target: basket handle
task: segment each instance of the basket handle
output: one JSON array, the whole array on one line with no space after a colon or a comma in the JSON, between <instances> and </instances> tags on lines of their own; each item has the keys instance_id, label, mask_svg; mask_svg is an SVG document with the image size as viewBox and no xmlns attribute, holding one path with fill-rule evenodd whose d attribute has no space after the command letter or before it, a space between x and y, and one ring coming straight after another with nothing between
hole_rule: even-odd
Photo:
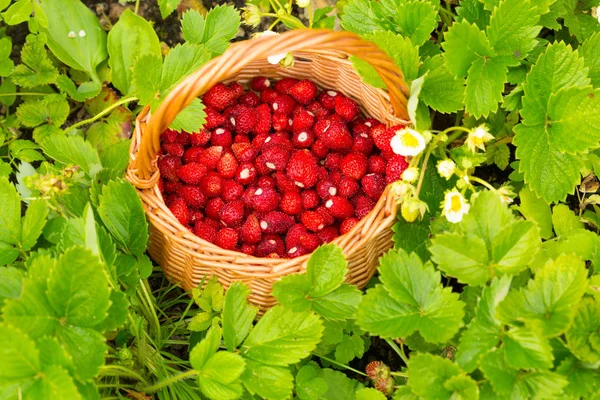
<instances>
[{"instance_id":1,"label":"basket handle","mask_svg":"<svg viewBox=\"0 0 600 400\"><path fill-rule=\"evenodd\" d=\"M374 67L387 87L392 107L396 116L404 120L408 120L406 107L409 90L403 78L403 74L390 57L376 45L351 32L338 32L327 29L297 29L275 36L262 37L232 44L224 54L213 59L179 83L169 94L148 120L141 138L139 151L131 166L133 182L137 186L148 186L142 182L150 179L154 169L153 162L160 149L160 135L172 122L178 113L186 107L195 99L217 83L235 75L252 61L276 54L306 50L317 51L338 51L353 55L364 60Z\"/></svg>"}]
</instances>

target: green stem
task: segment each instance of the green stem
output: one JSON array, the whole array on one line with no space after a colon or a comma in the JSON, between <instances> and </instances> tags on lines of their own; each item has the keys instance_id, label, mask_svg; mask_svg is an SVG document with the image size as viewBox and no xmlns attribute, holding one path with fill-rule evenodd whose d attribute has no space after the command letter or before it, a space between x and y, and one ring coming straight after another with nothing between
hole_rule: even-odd
<instances>
[{"instance_id":1,"label":"green stem","mask_svg":"<svg viewBox=\"0 0 600 400\"><path fill-rule=\"evenodd\" d=\"M430 157L432 151L435 146L429 146L425 155L422 166L418 182L416 189L416 196L417 198L419 194L423 183L426 169L427 169L428 161Z\"/></svg>"},{"instance_id":2,"label":"green stem","mask_svg":"<svg viewBox=\"0 0 600 400\"><path fill-rule=\"evenodd\" d=\"M408 359L403 350L398 347L398 346L393 340L386 338L385 340L392 349L398 354L405 364L406 365L408 365Z\"/></svg>"},{"instance_id":3,"label":"green stem","mask_svg":"<svg viewBox=\"0 0 600 400\"><path fill-rule=\"evenodd\" d=\"M264 13L263 16L270 17L279 18L280 20L288 22L290 25L297 29L302 28L306 28L303 24L299 23L296 19L291 18L287 15L280 15L273 13Z\"/></svg>"},{"instance_id":4,"label":"green stem","mask_svg":"<svg viewBox=\"0 0 600 400\"><path fill-rule=\"evenodd\" d=\"M485 181L477 177L473 176L469 176L469 181L474 182L476 182L482 185L492 191L496 191L496 187L495 189L492 185Z\"/></svg>"},{"instance_id":5,"label":"green stem","mask_svg":"<svg viewBox=\"0 0 600 400\"><path fill-rule=\"evenodd\" d=\"M408 378L408 374L407 373L397 372L391 372L389 373L393 376L397 376L405 378Z\"/></svg>"},{"instance_id":6,"label":"green stem","mask_svg":"<svg viewBox=\"0 0 600 400\"><path fill-rule=\"evenodd\" d=\"M138 373L128 368L118 365L105 365L100 367L99 375L103 376L107 376L126 377L136 379L146 385L147 385L147 381Z\"/></svg>"},{"instance_id":7,"label":"green stem","mask_svg":"<svg viewBox=\"0 0 600 400\"><path fill-rule=\"evenodd\" d=\"M134 12L137 16L139 10L140 2L140 0L136 0L135 5Z\"/></svg>"},{"instance_id":8,"label":"green stem","mask_svg":"<svg viewBox=\"0 0 600 400\"><path fill-rule=\"evenodd\" d=\"M320 358L329 362L333 364L351 371L355 373L363 376L367 376L366 374L362 372L344 364L338 362L325 356L317 355Z\"/></svg>"},{"instance_id":9,"label":"green stem","mask_svg":"<svg viewBox=\"0 0 600 400\"><path fill-rule=\"evenodd\" d=\"M54 93L47 93L27 92L21 92L19 93L0 93L0 97L19 96L43 96L52 94Z\"/></svg>"},{"instance_id":10,"label":"green stem","mask_svg":"<svg viewBox=\"0 0 600 400\"><path fill-rule=\"evenodd\" d=\"M170 377L153 385L144 387L140 389L141 392L148 393L154 393L165 387L170 385L181 380L189 378L198 374L198 371L192 369L187 371Z\"/></svg>"},{"instance_id":11,"label":"green stem","mask_svg":"<svg viewBox=\"0 0 600 400\"><path fill-rule=\"evenodd\" d=\"M99 113L92 117L74 124L67 128L67 130L75 129L81 126L89 124L97 120L111 112L114 109L124 104L134 101L138 100L138 98L134 96L130 97L124 98L106 108Z\"/></svg>"},{"instance_id":12,"label":"green stem","mask_svg":"<svg viewBox=\"0 0 600 400\"><path fill-rule=\"evenodd\" d=\"M309 3L307 7L307 11L309 15L309 27L312 28L313 26L314 14L312 10L312 5L309 1Z\"/></svg>"}]
</instances>

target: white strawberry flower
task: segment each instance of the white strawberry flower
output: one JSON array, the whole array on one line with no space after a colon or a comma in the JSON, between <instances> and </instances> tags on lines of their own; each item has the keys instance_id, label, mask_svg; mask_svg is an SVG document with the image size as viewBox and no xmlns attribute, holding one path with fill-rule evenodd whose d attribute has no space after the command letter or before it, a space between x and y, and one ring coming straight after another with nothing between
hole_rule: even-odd
<instances>
[{"instance_id":1,"label":"white strawberry flower","mask_svg":"<svg viewBox=\"0 0 600 400\"><path fill-rule=\"evenodd\" d=\"M309 6L310 4L310 0L296 0L297 5L301 8L305 8Z\"/></svg>"},{"instance_id":2,"label":"white strawberry flower","mask_svg":"<svg viewBox=\"0 0 600 400\"><path fill-rule=\"evenodd\" d=\"M514 199L516 196L511 186L507 185L508 186L503 186L498 189L497 192L500 196L502 201L507 204L509 204L513 203Z\"/></svg>"},{"instance_id":3,"label":"white strawberry flower","mask_svg":"<svg viewBox=\"0 0 600 400\"><path fill-rule=\"evenodd\" d=\"M437 167L438 173L439 175L447 180L451 178L454 173L456 168L456 165L453 160L449 159L445 159L438 162Z\"/></svg>"},{"instance_id":4,"label":"white strawberry flower","mask_svg":"<svg viewBox=\"0 0 600 400\"><path fill-rule=\"evenodd\" d=\"M462 194L455 189L453 189L445 194L443 205L443 209L442 214L446 217L449 222L453 223L457 223L461 221L464 215L468 213L470 206L466 201Z\"/></svg>"},{"instance_id":5,"label":"white strawberry flower","mask_svg":"<svg viewBox=\"0 0 600 400\"><path fill-rule=\"evenodd\" d=\"M285 53L280 53L273 55L267 56L267 60L270 64L275 65L279 64L281 61L287 57L288 53L287 52ZM264 37L275 36L279 35L279 33L268 30L255 34L255 37Z\"/></svg>"},{"instance_id":6,"label":"white strawberry flower","mask_svg":"<svg viewBox=\"0 0 600 400\"><path fill-rule=\"evenodd\" d=\"M394 153L404 156L415 156L421 153L425 149L426 143L425 138L418 131L408 128L404 128L397 131L395 136L391 140L390 144Z\"/></svg>"},{"instance_id":7,"label":"white strawberry flower","mask_svg":"<svg viewBox=\"0 0 600 400\"><path fill-rule=\"evenodd\" d=\"M419 176L419 172L418 168L414 167L409 167L411 168L408 168L402 173L401 178L403 181L408 182L410 183L415 181L418 177Z\"/></svg>"},{"instance_id":8,"label":"white strawberry flower","mask_svg":"<svg viewBox=\"0 0 600 400\"><path fill-rule=\"evenodd\" d=\"M493 135L490 134L488 129L486 125L480 125L480 126L470 131L466 141L468 149L473 153L480 149L485 152L485 143L493 139Z\"/></svg>"},{"instance_id":9,"label":"white strawberry flower","mask_svg":"<svg viewBox=\"0 0 600 400\"><path fill-rule=\"evenodd\" d=\"M392 184L391 189L391 193L400 201L406 197L413 194L416 189L413 185L403 181L397 181Z\"/></svg>"},{"instance_id":10,"label":"white strawberry flower","mask_svg":"<svg viewBox=\"0 0 600 400\"><path fill-rule=\"evenodd\" d=\"M414 222L418 218L423 219L424 215L428 210L428 205L420 199L414 197L408 199L402 203L401 210L401 214L407 222Z\"/></svg>"}]
</instances>

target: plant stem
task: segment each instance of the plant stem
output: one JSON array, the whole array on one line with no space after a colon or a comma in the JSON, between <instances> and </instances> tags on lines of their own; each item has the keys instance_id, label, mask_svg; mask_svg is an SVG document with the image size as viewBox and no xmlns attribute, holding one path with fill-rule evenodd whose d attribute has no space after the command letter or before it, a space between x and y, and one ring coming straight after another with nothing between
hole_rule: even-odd
<instances>
[{"instance_id":1,"label":"plant stem","mask_svg":"<svg viewBox=\"0 0 600 400\"><path fill-rule=\"evenodd\" d=\"M429 159L432 151L435 146L429 146L429 147L426 153L423 161L423 165L421 169L418 183L416 189L416 196L418 197L419 194L421 189L424 178L425 172L427 168L428 162Z\"/></svg>"},{"instance_id":2,"label":"plant stem","mask_svg":"<svg viewBox=\"0 0 600 400\"><path fill-rule=\"evenodd\" d=\"M138 100L138 98L134 96L130 97L124 98L106 108L99 113L92 117L74 124L67 128L67 130L75 129L79 127L84 125L89 124L97 120L111 112L114 109L124 104L134 101Z\"/></svg>"},{"instance_id":3,"label":"plant stem","mask_svg":"<svg viewBox=\"0 0 600 400\"><path fill-rule=\"evenodd\" d=\"M408 359L403 350L398 347L398 346L393 340L386 338L385 340L392 349L398 354L405 364L406 365L408 365Z\"/></svg>"},{"instance_id":4,"label":"plant stem","mask_svg":"<svg viewBox=\"0 0 600 400\"><path fill-rule=\"evenodd\" d=\"M408 374L407 373L397 372L390 372L391 375L396 376L407 378L408 378Z\"/></svg>"},{"instance_id":5,"label":"plant stem","mask_svg":"<svg viewBox=\"0 0 600 400\"><path fill-rule=\"evenodd\" d=\"M495 188L487 182L477 177L473 176L469 176L469 181L480 183L482 185L492 191L496 191L496 188Z\"/></svg>"},{"instance_id":6,"label":"plant stem","mask_svg":"<svg viewBox=\"0 0 600 400\"><path fill-rule=\"evenodd\" d=\"M154 393L165 387L170 385L178 381L197 375L198 371L192 369L187 371L170 377L153 385L144 387L140 389L141 392L148 393Z\"/></svg>"},{"instance_id":7,"label":"plant stem","mask_svg":"<svg viewBox=\"0 0 600 400\"><path fill-rule=\"evenodd\" d=\"M318 357L331 363L349 370L353 372L363 376L367 376L366 374L362 372L344 364L338 362L325 356L317 355Z\"/></svg>"},{"instance_id":8,"label":"plant stem","mask_svg":"<svg viewBox=\"0 0 600 400\"><path fill-rule=\"evenodd\" d=\"M0 97L19 96L43 96L52 94L54 93L46 93L26 92L21 92L19 93L0 93Z\"/></svg>"},{"instance_id":9,"label":"plant stem","mask_svg":"<svg viewBox=\"0 0 600 400\"><path fill-rule=\"evenodd\" d=\"M141 0L136 0L135 4L134 13L137 15L139 11L140 1Z\"/></svg>"},{"instance_id":10,"label":"plant stem","mask_svg":"<svg viewBox=\"0 0 600 400\"><path fill-rule=\"evenodd\" d=\"M100 375L107 376L115 376L126 377L136 379L142 383L147 385L147 381L141 375L134 371L128 368L118 365L110 364L112 365L105 365L100 367Z\"/></svg>"},{"instance_id":11,"label":"plant stem","mask_svg":"<svg viewBox=\"0 0 600 400\"><path fill-rule=\"evenodd\" d=\"M296 29L302 28L306 28L303 24L299 23L296 19L291 18L287 15L280 15L273 13L264 13L263 16L270 17L278 18L283 21L287 22Z\"/></svg>"}]
</instances>

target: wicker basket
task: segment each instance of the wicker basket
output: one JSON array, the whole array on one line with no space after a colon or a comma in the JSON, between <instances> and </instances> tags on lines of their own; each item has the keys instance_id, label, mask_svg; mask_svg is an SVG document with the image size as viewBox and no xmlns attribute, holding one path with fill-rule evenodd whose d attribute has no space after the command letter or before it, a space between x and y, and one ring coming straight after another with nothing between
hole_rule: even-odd
<instances>
[{"instance_id":1,"label":"wicker basket","mask_svg":"<svg viewBox=\"0 0 600 400\"><path fill-rule=\"evenodd\" d=\"M321 88L335 89L358 102L364 114L375 118L389 125L404 123L408 117L406 109L408 90L401 72L390 58L374 44L363 40L353 33L327 30L300 29L275 36L260 38L233 44L223 55L212 60L180 83L151 116L146 108L139 114L131 147L131 159L126 178L136 186L151 224L149 254L161 266L169 279L182 285L187 291L197 286L205 276L217 275L219 281L227 288L233 281L243 281L251 287L250 301L260 306L261 312L277 303L271 294L272 285L283 276L304 271L309 255L288 259L259 258L223 249L196 236L179 223L166 206L157 185L159 174L156 165L156 156L160 148L159 136L171 123L179 111L219 81L237 80L243 83L258 75L274 78L291 77L314 80ZM388 187L373 210L349 232L332 241L341 247L347 258L349 271L346 280L362 289L374 274L380 256L392 246L392 232L390 228L396 217L396 206ZM388 88L388 93L362 83L347 56L354 55L368 62L376 69ZM295 58L294 68L284 68L269 64L266 60L267 56L291 51Z\"/></svg>"}]
</instances>

